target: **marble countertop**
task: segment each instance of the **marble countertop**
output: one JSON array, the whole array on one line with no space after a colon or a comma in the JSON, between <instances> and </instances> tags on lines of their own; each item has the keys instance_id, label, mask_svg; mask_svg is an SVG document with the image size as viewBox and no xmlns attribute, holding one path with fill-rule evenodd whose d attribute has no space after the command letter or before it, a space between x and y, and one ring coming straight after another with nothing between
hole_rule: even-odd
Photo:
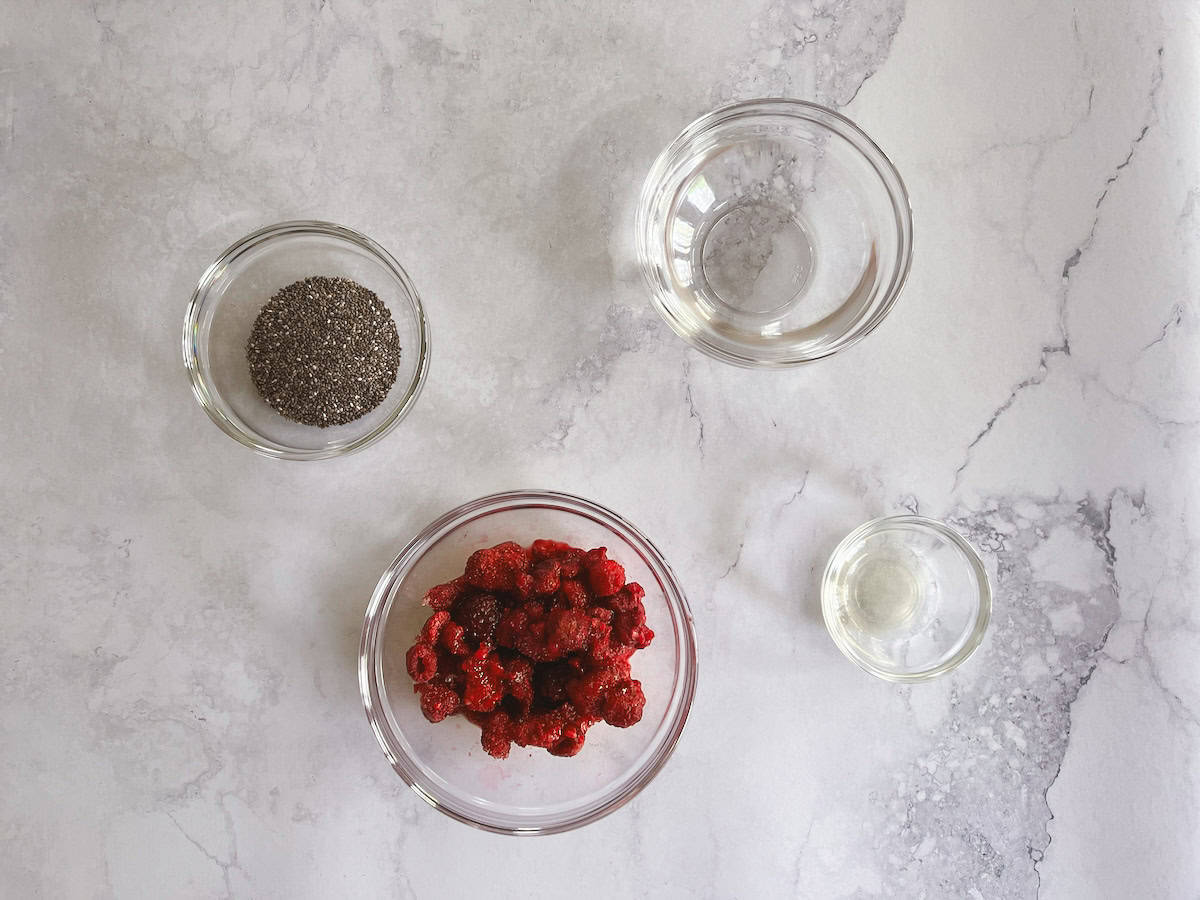
<instances>
[{"instance_id":1,"label":"marble countertop","mask_svg":"<svg viewBox=\"0 0 1200 900\"><path fill-rule=\"evenodd\" d=\"M1200 14L1183 0L1136 3L742 0L723 3L378 3L356 0L176 4L18 0L0 7L0 592L0 896L15 897L643 896L648 897L1193 897L1200 880L1200 477L1200 130ZM354 666L363 613L374 582L403 543L435 515L473 496L525 485L574 491L622 512L657 541L690 594L700 646L700 682L691 718L671 763L633 803L593 826L553 838L511 839L467 829L422 803L388 767L363 716ZM916 249L909 285L886 323L858 346L826 362L788 373L739 371L689 350L653 313L632 253L633 203L652 158L691 119L725 100L792 95L842 109L883 145L907 181L915 213ZM432 325L432 374L414 413L385 441L344 460L286 465L253 455L220 433L192 400L178 354L182 311L198 275L224 246L263 223L320 217L362 229L397 254L421 290ZM863 519L908 510L952 521L979 546L995 582L995 618L982 650L962 669L932 684L903 687L872 680L840 656L819 621L817 578L831 547Z\"/></svg>"}]
</instances>

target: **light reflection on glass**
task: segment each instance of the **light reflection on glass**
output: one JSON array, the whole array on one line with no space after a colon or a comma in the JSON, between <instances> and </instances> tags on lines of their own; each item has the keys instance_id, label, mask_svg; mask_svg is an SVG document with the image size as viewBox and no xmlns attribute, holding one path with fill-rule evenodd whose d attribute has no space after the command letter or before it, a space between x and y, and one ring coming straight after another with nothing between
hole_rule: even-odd
<instances>
[{"instance_id":1,"label":"light reflection on glass","mask_svg":"<svg viewBox=\"0 0 1200 900\"><path fill-rule=\"evenodd\" d=\"M692 205L702 214L708 211L716 201L714 192L703 175L699 175L689 186L685 200Z\"/></svg>"},{"instance_id":2,"label":"light reflection on glass","mask_svg":"<svg viewBox=\"0 0 1200 900\"><path fill-rule=\"evenodd\" d=\"M694 226L686 222L676 218L672 226L671 239L672 247L675 252L681 254L685 254L690 248L695 231Z\"/></svg>"}]
</instances>

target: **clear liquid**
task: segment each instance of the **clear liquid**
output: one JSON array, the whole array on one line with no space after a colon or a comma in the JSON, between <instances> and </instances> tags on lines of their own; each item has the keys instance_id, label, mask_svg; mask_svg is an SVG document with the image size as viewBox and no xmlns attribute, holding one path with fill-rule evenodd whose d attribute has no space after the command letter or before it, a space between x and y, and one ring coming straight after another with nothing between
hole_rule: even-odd
<instances>
[{"instance_id":1,"label":"clear liquid","mask_svg":"<svg viewBox=\"0 0 1200 900\"><path fill-rule=\"evenodd\" d=\"M835 584L840 600L840 606L849 626L855 630L875 636L893 635L901 631L909 631L916 627L925 606L930 584L928 568L916 554L900 548L871 552L864 548L842 568L841 576Z\"/></svg>"}]
</instances>

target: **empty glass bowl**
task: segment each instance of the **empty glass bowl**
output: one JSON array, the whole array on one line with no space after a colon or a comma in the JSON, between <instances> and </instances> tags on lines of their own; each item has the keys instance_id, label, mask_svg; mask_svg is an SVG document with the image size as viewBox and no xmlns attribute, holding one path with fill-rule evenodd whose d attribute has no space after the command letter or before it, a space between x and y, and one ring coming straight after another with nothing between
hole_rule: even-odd
<instances>
[{"instance_id":1,"label":"empty glass bowl","mask_svg":"<svg viewBox=\"0 0 1200 900\"><path fill-rule=\"evenodd\" d=\"M618 808L646 786L670 756L686 721L695 689L697 658L692 619L684 594L667 563L648 538L613 512L582 498L548 491L518 491L485 497L457 507L430 524L408 544L381 578L368 607L360 648L359 681L368 719L384 752L399 775L428 803L459 821L491 831L512 834L544 834L564 831L594 821ZM480 747L480 729L459 715L433 725L422 716L404 656L431 610L420 604L427 589L461 575L470 553L511 539L527 546L539 538L561 540L586 549L603 545L625 568L626 578L644 586L647 623L656 633L652 643L631 658L633 676L642 682L647 702L641 722L624 730L600 723L592 727L578 756L556 758L542 749L513 747L507 760L492 759Z\"/></svg>"},{"instance_id":2,"label":"empty glass bowl","mask_svg":"<svg viewBox=\"0 0 1200 900\"><path fill-rule=\"evenodd\" d=\"M964 662L979 647L990 619L991 595L987 574L977 553L963 537L942 523L915 515L871 520L848 535L834 551L825 570L821 593L823 617L829 632L842 652L866 671L889 681L906 682L925 680L949 671Z\"/></svg>"},{"instance_id":3,"label":"empty glass bowl","mask_svg":"<svg viewBox=\"0 0 1200 900\"><path fill-rule=\"evenodd\" d=\"M423 309L415 287L399 263L383 248L360 232L327 222L296 221L267 226L230 246L204 273L186 310L183 334L183 355L197 401L228 436L266 456L309 461L349 453L373 443L393 428L416 402L428 371L429 337ZM353 422L324 429L286 420L261 398L252 380L246 357L246 342L259 311L279 289L310 276L341 276L355 281L374 291L391 312L399 335L401 358L396 380L382 404Z\"/></svg>"},{"instance_id":4,"label":"empty glass bowl","mask_svg":"<svg viewBox=\"0 0 1200 900\"><path fill-rule=\"evenodd\" d=\"M780 367L818 360L855 343L879 324L897 298L909 271L912 247L912 218L906 189L898 173L878 146L852 122L830 109L798 100L760 99L724 107L695 120L659 156L646 179L637 212L636 235L639 260L659 313L680 336L717 359L745 366Z\"/></svg>"}]
</instances>

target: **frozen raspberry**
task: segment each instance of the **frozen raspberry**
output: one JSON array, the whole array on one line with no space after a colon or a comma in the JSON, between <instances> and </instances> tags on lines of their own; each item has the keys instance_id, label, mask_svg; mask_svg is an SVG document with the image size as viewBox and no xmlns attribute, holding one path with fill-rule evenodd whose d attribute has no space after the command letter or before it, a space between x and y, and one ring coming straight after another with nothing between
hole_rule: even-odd
<instances>
[{"instance_id":1,"label":"frozen raspberry","mask_svg":"<svg viewBox=\"0 0 1200 900\"><path fill-rule=\"evenodd\" d=\"M509 716L500 710L487 716L481 723L481 746L491 757L503 759L509 755L513 733L513 725Z\"/></svg>"},{"instance_id":2,"label":"frozen raspberry","mask_svg":"<svg viewBox=\"0 0 1200 900\"><path fill-rule=\"evenodd\" d=\"M550 540L538 539L533 542L530 548L530 555L535 562L545 560L560 555L573 549L570 545L562 542Z\"/></svg>"},{"instance_id":3,"label":"frozen raspberry","mask_svg":"<svg viewBox=\"0 0 1200 900\"><path fill-rule=\"evenodd\" d=\"M547 749L553 755L563 757L575 756L583 747L588 727L592 724L592 720L587 718L580 718L566 724L563 729L562 737Z\"/></svg>"},{"instance_id":4,"label":"frozen raspberry","mask_svg":"<svg viewBox=\"0 0 1200 900\"><path fill-rule=\"evenodd\" d=\"M443 610L439 610L434 612L425 623L418 638L420 642L432 645L437 644L439 635L442 629L450 620L450 612Z\"/></svg>"},{"instance_id":5,"label":"frozen raspberry","mask_svg":"<svg viewBox=\"0 0 1200 900\"><path fill-rule=\"evenodd\" d=\"M640 682L636 680L626 680L618 684L608 691L603 701L601 710L605 721L610 725L623 728L632 726L641 720L645 704L645 697Z\"/></svg>"},{"instance_id":6,"label":"frozen raspberry","mask_svg":"<svg viewBox=\"0 0 1200 900\"><path fill-rule=\"evenodd\" d=\"M635 628L644 624L646 620L644 610L636 607L632 610L618 612L615 616L613 624L613 636L617 642L628 645L633 644L633 633Z\"/></svg>"},{"instance_id":7,"label":"frozen raspberry","mask_svg":"<svg viewBox=\"0 0 1200 900\"><path fill-rule=\"evenodd\" d=\"M593 593L599 597L605 597L617 594L625 583L625 573L623 567L614 560L602 559L594 561L590 559L585 562L588 584Z\"/></svg>"},{"instance_id":8,"label":"frozen raspberry","mask_svg":"<svg viewBox=\"0 0 1200 900\"><path fill-rule=\"evenodd\" d=\"M568 654L583 650L587 644L591 620L583 611L572 609L552 611L547 618L546 633L546 653L551 658L560 658Z\"/></svg>"},{"instance_id":9,"label":"frozen raspberry","mask_svg":"<svg viewBox=\"0 0 1200 900\"><path fill-rule=\"evenodd\" d=\"M527 713L533 701L534 693L534 667L530 662L522 658L518 658L511 661L506 668L506 684L509 695L514 701L518 709L523 713Z\"/></svg>"},{"instance_id":10,"label":"frozen raspberry","mask_svg":"<svg viewBox=\"0 0 1200 900\"><path fill-rule=\"evenodd\" d=\"M531 714L521 721L516 723L514 741L521 746L532 746L548 748L554 744L562 737L564 725L574 713L569 704L565 702L559 709L544 713Z\"/></svg>"},{"instance_id":11,"label":"frozen raspberry","mask_svg":"<svg viewBox=\"0 0 1200 900\"><path fill-rule=\"evenodd\" d=\"M529 622L524 631L517 636L516 645L516 650L536 662L550 661L551 657L547 651L545 636L546 626L545 620Z\"/></svg>"},{"instance_id":12,"label":"frozen raspberry","mask_svg":"<svg viewBox=\"0 0 1200 900\"><path fill-rule=\"evenodd\" d=\"M433 648L426 644L418 642L407 651L406 658L406 665L408 673L415 683L420 684L428 681L436 675L438 670L438 658Z\"/></svg>"},{"instance_id":13,"label":"frozen raspberry","mask_svg":"<svg viewBox=\"0 0 1200 900\"><path fill-rule=\"evenodd\" d=\"M463 696L463 702L466 707L475 711L486 712L494 710L503 695L504 668L495 654L485 643L463 663L466 680Z\"/></svg>"},{"instance_id":14,"label":"frozen raspberry","mask_svg":"<svg viewBox=\"0 0 1200 900\"><path fill-rule=\"evenodd\" d=\"M532 576L524 572L520 572L515 575L513 593L521 600L529 599L535 593L534 588L534 580Z\"/></svg>"},{"instance_id":15,"label":"frozen raspberry","mask_svg":"<svg viewBox=\"0 0 1200 900\"><path fill-rule=\"evenodd\" d=\"M514 609L507 612L501 617L495 632L497 646L509 648L516 648L518 637L525 629L528 623L528 615L521 609Z\"/></svg>"},{"instance_id":16,"label":"frozen raspberry","mask_svg":"<svg viewBox=\"0 0 1200 900\"><path fill-rule=\"evenodd\" d=\"M535 563L532 570L532 593L539 595L551 594L558 590L560 582L560 563L552 558Z\"/></svg>"},{"instance_id":17,"label":"frozen raspberry","mask_svg":"<svg viewBox=\"0 0 1200 900\"><path fill-rule=\"evenodd\" d=\"M597 605L593 606L588 609L588 614L593 620L609 624L613 621L614 613L612 609Z\"/></svg>"},{"instance_id":18,"label":"frozen raspberry","mask_svg":"<svg viewBox=\"0 0 1200 900\"><path fill-rule=\"evenodd\" d=\"M426 605L430 606L435 610L447 610L462 593L466 586L466 579L460 576L452 581L436 586L428 591L422 601Z\"/></svg>"},{"instance_id":19,"label":"frozen raspberry","mask_svg":"<svg viewBox=\"0 0 1200 900\"><path fill-rule=\"evenodd\" d=\"M466 596L457 601L452 611L454 620L463 627L467 639L476 643L493 642L497 625L500 617L498 600L494 595L485 593Z\"/></svg>"},{"instance_id":20,"label":"frozen raspberry","mask_svg":"<svg viewBox=\"0 0 1200 900\"><path fill-rule=\"evenodd\" d=\"M528 551L511 541L472 553L463 576L429 590L423 601L434 609L405 659L424 715L433 723L459 713L480 728L482 748L495 758L506 758L513 744L542 747L557 756L573 756L581 751L589 726L603 719L623 728L641 719L645 698L640 684L631 679L629 657L654 637L646 622L642 588L635 583L623 584L624 569L600 547L587 552L556 541L537 541Z\"/></svg>"},{"instance_id":21,"label":"frozen raspberry","mask_svg":"<svg viewBox=\"0 0 1200 900\"><path fill-rule=\"evenodd\" d=\"M433 723L439 723L459 710L460 699L453 689L445 685L433 684L425 684L420 686L420 707L426 719Z\"/></svg>"},{"instance_id":22,"label":"frozen raspberry","mask_svg":"<svg viewBox=\"0 0 1200 900\"><path fill-rule=\"evenodd\" d=\"M638 608L644 609L642 603L645 593L641 586L635 582L629 582L613 596L606 598L605 602L615 611L631 611Z\"/></svg>"},{"instance_id":23,"label":"frozen raspberry","mask_svg":"<svg viewBox=\"0 0 1200 900\"><path fill-rule=\"evenodd\" d=\"M468 559L464 576L471 585L487 590L498 590L509 591L514 589L517 575L527 570L529 566L529 555L521 546L513 542L506 542L495 546L477 551Z\"/></svg>"},{"instance_id":24,"label":"frozen raspberry","mask_svg":"<svg viewBox=\"0 0 1200 900\"><path fill-rule=\"evenodd\" d=\"M560 662L538 665L535 670L534 680L536 695L540 703L553 706L557 706L568 699L567 688L567 683L579 675L567 662Z\"/></svg>"},{"instance_id":25,"label":"frozen raspberry","mask_svg":"<svg viewBox=\"0 0 1200 900\"><path fill-rule=\"evenodd\" d=\"M586 590L580 582L573 580L563 580L560 585L559 596L565 606L574 609L584 609L588 604L590 599Z\"/></svg>"},{"instance_id":26,"label":"frozen raspberry","mask_svg":"<svg viewBox=\"0 0 1200 900\"><path fill-rule=\"evenodd\" d=\"M628 677L627 674L623 675L619 669L610 667L595 670L568 682L567 691L572 704L584 715L600 717L602 705L609 691Z\"/></svg>"},{"instance_id":27,"label":"frozen raspberry","mask_svg":"<svg viewBox=\"0 0 1200 900\"><path fill-rule=\"evenodd\" d=\"M439 644L447 651L455 656L467 656L472 652L465 640L465 629L456 622L450 621L442 628L439 638Z\"/></svg>"}]
</instances>

